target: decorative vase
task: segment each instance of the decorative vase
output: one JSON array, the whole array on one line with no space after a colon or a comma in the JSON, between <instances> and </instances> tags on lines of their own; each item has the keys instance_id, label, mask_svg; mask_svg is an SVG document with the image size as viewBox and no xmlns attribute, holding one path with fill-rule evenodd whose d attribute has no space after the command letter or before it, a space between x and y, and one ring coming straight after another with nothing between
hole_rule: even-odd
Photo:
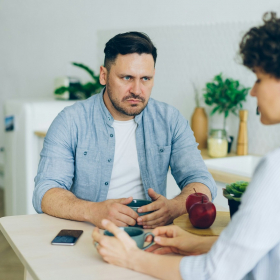
<instances>
[{"instance_id":1,"label":"decorative vase","mask_svg":"<svg viewBox=\"0 0 280 280\"><path fill-rule=\"evenodd\" d=\"M248 111L246 110L240 110L239 113L240 120L238 137L237 146L237 155L247 155L248 153L248 142L247 127Z\"/></svg>"},{"instance_id":2,"label":"decorative vase","mask_svg":"<svg viewBox=\"0 0 280 280\"><path fill-rule=\"evenodd\" d=\"M200 107L196 107L192 116L191 121L191 127L194 133L195 138L197 143L199 144L198 147L200 150L203 149L207 148L207 143L208 125L208 121L206 113L204 108Z\"/></svg>"}]
</instances>

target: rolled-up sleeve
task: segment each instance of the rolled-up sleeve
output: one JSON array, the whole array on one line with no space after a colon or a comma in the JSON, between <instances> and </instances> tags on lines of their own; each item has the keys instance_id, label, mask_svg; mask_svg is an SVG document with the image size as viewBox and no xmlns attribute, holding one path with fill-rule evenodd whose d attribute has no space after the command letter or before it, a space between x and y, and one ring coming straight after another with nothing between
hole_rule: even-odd
<instances>
[{"instance_id":1,"label":"rolled-up sleeve","mask_svg":"<svg viewBox=\"0 0 280 280\"><path fill-rule=\"evenodd\" d=\"M171 160L170 161L171 172L181 190L187 185L194 182L198 182L203 184L207 186L211 192L212 200L216 197L217 193L217 188L212 176L208 171L206 166L203 160L200 152L197 147L198 145L196 142L195 138L187 120L179 113L178 113L175 124L172 142Z\"/></svg>"},{"instance_id":2,"label":"rolled-up sleeve","mask_svg":"<svg viewBox=\"0 0 280 280\"><path fill-rule=\"evenodd\" d=\"M33 206L38 213L42 213L41 202L44 195L50 188L62 188L68 190L71 188L74 175L74 153L71 144L71 130L69 116L68 119L64 110L63 110L54 120L49 129L45 138L43 148L41 152L37 175L35 178L35 188L33 194Z\"/></svg>"}]
</instances>

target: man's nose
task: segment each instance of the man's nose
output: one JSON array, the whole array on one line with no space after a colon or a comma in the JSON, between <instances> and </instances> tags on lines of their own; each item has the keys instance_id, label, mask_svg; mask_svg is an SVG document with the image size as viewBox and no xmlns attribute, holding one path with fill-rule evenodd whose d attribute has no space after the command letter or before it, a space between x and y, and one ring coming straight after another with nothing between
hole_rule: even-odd
<instances>
[{"instance_id":1,"label":"man's nose","mask_svg":"<svg viewBox=\"0 0 280 280\"><path fill-rule=\"evenodd\" d=\"M132 86L131 90L133 94L134 93L136 95L140 95L141 93L141 85L139 80L134 80Z\"/></svg>"}]
</instances>

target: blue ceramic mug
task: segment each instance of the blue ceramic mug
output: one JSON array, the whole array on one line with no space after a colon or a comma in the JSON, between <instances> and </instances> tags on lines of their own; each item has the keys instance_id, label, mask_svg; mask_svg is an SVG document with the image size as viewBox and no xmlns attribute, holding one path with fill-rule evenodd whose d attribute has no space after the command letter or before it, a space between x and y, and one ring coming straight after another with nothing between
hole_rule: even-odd
<instances>
[{"instance_id":1,"label":"blue ceramic mug","mask_svg":"<svg viewBox=\"0 0 280 280\"><path fill-rule=\"evenodd\" d=\"M143 250L147 249L148 248L153 244L154 238L155 237L153 233L151 232L149 232L145 233L142 229L135 227L120 227L120 229L124 230L136 243L138 247L139 248ZM143 247L146 237L148 236L150 235L152 236L152 240L151 243L144 247ZM107 230L105 230L104 233L104 235L109 236L113 236L115 235Z\"/></svg>"},{"instance_id":2,"label":"blue ceramic mug","mask_svg":"<svg viewBox=\"0 0 280 280\"><path fill-rule=\"evenodd\" d=\"M138 213L138 209L141 207L149 204L153 202L152 201L139 199L133 199L131 203L127 204L127 206L131 208L133 210L140 216L146 215L152 213L153 211L148 212L144 212Z\"/></svg>"},{"instance_id":3,"label":"blue ceramic mug","mask_svg":"<svg viewBox=\"0 0 280 280\"><path fill-rule=\"evenodd\" d=\"M147 215L153 212L155 211L144 212L138 213L138 209L142 206L147 205L153 202L149 200L135 199L133 199L132 202L127 205L129 207L133 210L140 216L142 216ZM143 228L143 226L136 223L134 226L135 227L139 227Z\"/></svg>"}]
</instances>

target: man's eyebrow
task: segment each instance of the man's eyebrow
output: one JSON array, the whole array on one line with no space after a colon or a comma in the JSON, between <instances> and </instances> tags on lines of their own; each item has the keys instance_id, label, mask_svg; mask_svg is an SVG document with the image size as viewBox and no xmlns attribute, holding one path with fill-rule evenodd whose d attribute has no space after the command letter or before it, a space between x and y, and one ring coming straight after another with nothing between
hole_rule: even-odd
<instances>
[{"instance_id":1,"label":"man's eyebrow","mask_svg":"<svg viewBox=\"0 0 280 280\"><path fill-rule=\"evenodd\" d=\"M130 74L120 73L119 76L122 77L127 77L125 76L132 77L136 77ZM142 76L140 77L142 78L153 78L153 75L144 75Z\"/></svg>"},{"instance_id":2,"label":"man's eyebrow","mask_svg":"<svg viewBox=\"0 0 280 280\"><path fill-rule=\"evenodd\" d=\"M120 73L119 76L124 77L129 76L130 77L134 77L130 74Z\"/></svg>"}]
</instances>

